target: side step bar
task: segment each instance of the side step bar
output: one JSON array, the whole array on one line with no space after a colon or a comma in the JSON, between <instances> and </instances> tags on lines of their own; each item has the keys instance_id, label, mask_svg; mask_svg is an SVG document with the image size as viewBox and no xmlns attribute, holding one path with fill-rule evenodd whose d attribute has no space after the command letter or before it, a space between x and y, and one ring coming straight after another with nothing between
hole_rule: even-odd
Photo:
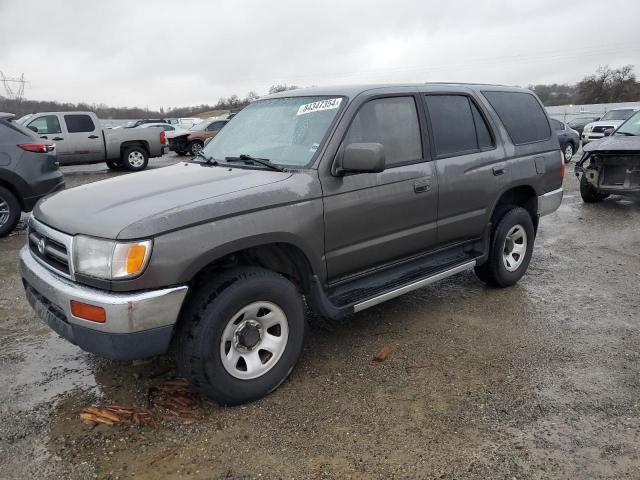
<instances>
[{"instance_id":1,"label":"side step bar","mask_svg":"<svg viewBox=\"0 0 640 480\"><path fill-rule=\"evenodd\" d=\"M344 305L337 305L331 301L325 292L320 281L317 276L313 277L310 293L307 300L314 311L327 318L338 319L352 313L358 312L379 304L425 286L475 267L478 261L474 259L460 264L448 269L432 274L411 282L405 285L389 290L367 299L358 301L352 304Z\"/></svg>"},{"instance_id":2,"label":"side step bar","mask_svg":"<svg viewBox=\"0 0 640 480\"><path fill-rule=\"evenodd\" d=\"M425 286L472 268L476 266L476 260L471 261L422 279L379 295L354 305L353 310L354 312L358 312L379 304Z\"/></svg>"}]
</instances>

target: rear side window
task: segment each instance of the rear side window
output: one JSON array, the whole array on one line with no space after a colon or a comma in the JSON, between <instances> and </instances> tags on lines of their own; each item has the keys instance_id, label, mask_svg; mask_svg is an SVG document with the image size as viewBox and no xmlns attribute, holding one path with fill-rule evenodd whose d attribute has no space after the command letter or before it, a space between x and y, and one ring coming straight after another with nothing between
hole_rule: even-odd
<instances>
[{"instance_id":1,"label":"rear side window","mask_svg":"<svg viewBox=\"0 0 640 480\"><path fill-rule=\"evenodd\" d=\"M95 126L90 116L81 114L71 114L63 116L69 133L73 133L92 132L95 130Z\"/></svg>"},{"instance_id":2,"label":"rear side window","mask_svg":"<svg viewBox=\"0 0 640 480\"><path fill-rule=\"evenodd\" d=\"M60 124L57 115L45 115L37 118L31 121L26 125L29 127L33 127L37 128L37 134L40 135L57 134L62 133Z\"/></svg>"},{"instance_id":3,"label":"rear side window","mask_svg":"<svg viewBox=\"0 0 640 480\"><path fill-rule=\"evenodd\" d=\"M488 127L483 117L473 102L466 95L426 95L425 100L430 119L436 154L440 156L470 153L493 147L493 140Z\"/></svg>"},{"instance_id":4,"label":"rear side window","mask_svg":"<svg viewBox=\"0 0 640 480\"><path fill-rule=\"evenodd\" d=\"M353 119L346 137L346 144L357 143L381 143L384 147L386 159L386 165L389 166L422 159L422 146L416 106L413 97L394 97L371 100L362 107Z\"/></svg>"},{"instance_id":5,"label":"rear side window","mask_svg":"<svg viewBox=\"0 0 640 480\"><path fill-rule=\"evenodd\" d=\"M510 136L514 144L518 145L536 142L546 140L552 135L546 115L542 107L532 94L520 92L500 92L488 91L482 93L495 110Z\"/></svg>"}]
</instances>

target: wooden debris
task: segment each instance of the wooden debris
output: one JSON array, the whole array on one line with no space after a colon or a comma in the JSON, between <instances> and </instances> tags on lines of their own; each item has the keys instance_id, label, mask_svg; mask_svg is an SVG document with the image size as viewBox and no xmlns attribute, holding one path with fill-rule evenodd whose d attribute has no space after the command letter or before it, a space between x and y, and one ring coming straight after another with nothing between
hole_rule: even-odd
<instances>
[{"instance_id":1,"label":"wooden debris","mask_svg":"<svg viewBox=\"0 0 640 480\"><path fill-rule=\"evenodd\" d=\"M392 351L392 348L389 346L384 346L384 347L380 349L374 358L374 361L380 362L385 361Z\"/></svg>"}]
</instances>

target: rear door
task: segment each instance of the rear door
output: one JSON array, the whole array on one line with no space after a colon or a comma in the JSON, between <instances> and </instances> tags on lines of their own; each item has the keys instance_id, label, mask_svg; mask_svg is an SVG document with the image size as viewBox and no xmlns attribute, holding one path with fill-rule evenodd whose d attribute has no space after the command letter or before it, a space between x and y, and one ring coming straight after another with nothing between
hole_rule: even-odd
<instances>
[{"instance_id":1,"label":"rear door","mask_svg":"<svg viewBox=\"0 0 640 480\"><path fill-rule=\"evenodd\" d=\"M481 237L487 224L496 194L508 183L509 171L508 166L504 161L504 150L496 140L496 135L488 116L480 104L470 92L443 92L426 93L423 97L429 122L431 152L435 160L439 186L438 213L438 242L443 245L461 242Z\"/></svg>"},{"instance_id":2,"label":"rear door","mask_svg":"<svg viewBox=\"0 0 640 480\"><path fill-rule=\"evenodd\" d=\"M334 176L325 171L321 179L324 198L325 220L325 253L329 281L388 263L430 249L436 241L437 185L433 164L430 160L419 116L420 108L418 95L404 94L367 99L351 119L350 125L342 140L342 148L351 143L373 142L383 144L386 157L386 169L380 173L363 173L340 176Z\"/></svg>"},{"instance_id":3,"label":"rear door","mask_svg":"<svg viewBox=\"0 0 640 480\"><path fill-rule=\"evenodd\" d=\"M101 126L96 124L90 115L83 113L65 113L60 115L63 117L63 126L66 131L64 142L65 144L65 149L62 153L58 153L61 164L86 163L105 161L104 143Z\"/></svg>"}]
</instances>

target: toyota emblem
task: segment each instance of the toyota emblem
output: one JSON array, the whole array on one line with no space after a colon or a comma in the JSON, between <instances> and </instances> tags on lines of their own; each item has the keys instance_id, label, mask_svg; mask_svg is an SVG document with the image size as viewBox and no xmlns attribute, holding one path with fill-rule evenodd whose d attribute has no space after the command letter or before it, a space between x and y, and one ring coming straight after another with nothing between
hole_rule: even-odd
<instances>
[{"instance_id":1,"label":"toyota emblem","mask_svg":"<svg viewBox=\"0 0 640 480\"><path fill-rule=\"evenodd\" d=\"M46 254L45 253L46 245L46 239L41 237L38 241L37 245L39 253L42 255Z\"/></svg>"}]
</instances>

